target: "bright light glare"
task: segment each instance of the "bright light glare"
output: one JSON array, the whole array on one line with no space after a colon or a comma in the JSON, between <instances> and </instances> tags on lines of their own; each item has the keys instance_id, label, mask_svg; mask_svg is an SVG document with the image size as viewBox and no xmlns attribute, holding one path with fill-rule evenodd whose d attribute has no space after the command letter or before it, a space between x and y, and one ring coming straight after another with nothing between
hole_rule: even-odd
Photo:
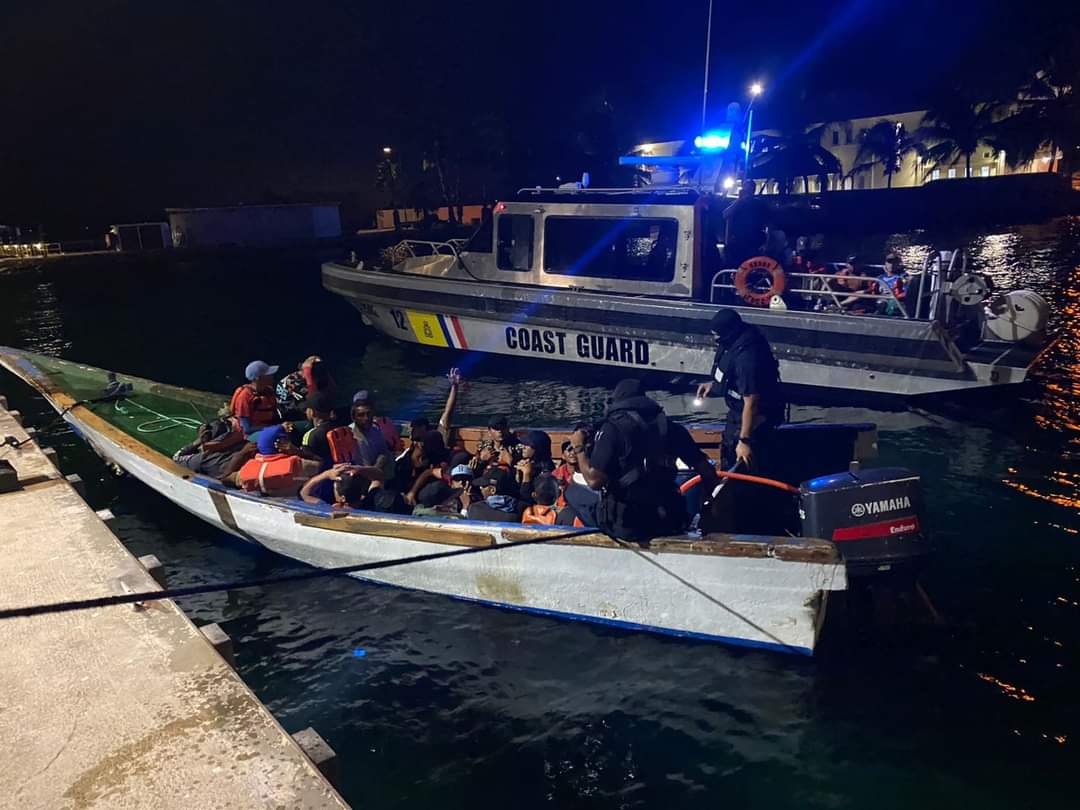
<instances>
[{"instance_id":1,"label":"bright light glare","mask_svg":"<svg viewBox=\"0 0 1080 810\"><path fill-rule=\"evenodd\" d=\"M749 89L750 94L755 97L759 95L763 92L763 85L759 82L754 82Z\"/></svg>"},{"instance_id":2,"label":"bright light glare","mask_svg":"<svg viewBox=\"0 0 1080 810\"><path fill-rule=\"evenodd\" d=\"M392 153L392 147L388 146L383 146L382 150L384 154L388 155Z\"/></svg>"},{"instance_id":3,"label":"bright light glare","mask_svg":"<svg viewBox=\"0 0 1080 810\"><path fill-rule=\"evenodd\" d=\"M733 177L728 176L723 179L722 185L725 190L729 190L733 188L735 184L735 181Z\"/></svg>"},{"instance_id":4,"label":"bright light glare","mask_svg":"<svg viewBox=\"0 0 1080 810\"><path fill-rule=\"evenodd\" d=\"M693 403L695 407L702 407L704 403L703 399L699 398L695 398Z\"/></svg>"},{"instance_id":5,"label":"bright light glare","mask_svg":"<svg viewBox=\"0 0 1080 810\"><path fill-rule=\"evenodd\" d=\"M725 149L728 147L730 140L730 132L708 132L694 138L694 146L705 151Z\"/></svg>"}]
</instances>

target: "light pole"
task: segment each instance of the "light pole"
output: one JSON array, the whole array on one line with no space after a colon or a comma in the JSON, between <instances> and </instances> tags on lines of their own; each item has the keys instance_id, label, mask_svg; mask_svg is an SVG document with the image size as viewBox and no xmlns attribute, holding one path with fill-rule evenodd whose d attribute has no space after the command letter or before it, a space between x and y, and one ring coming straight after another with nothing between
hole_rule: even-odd
<instances>
[{"instance_id":1,"label":"light pole","mask_svg":"<svg viewBox=\"0 0 1080 810\"><path fill-rule=\"evenodd\" d=\"M704 80L703 87L703 100L700 132L704 133L706 129L707 99L710 60L711 40L711 27L713 11L713 0L709 0L707 24L707 34L705 54Z\"/></svg>"},{"instance_id":2,"label":"light pole","mask_svg":"<svg viewBox=\"0 0 1080 810\"><path fill-rule=\"evenodd\" d=\"M752 115L753 105L756 98L762 94L764 88L760 82L753 82L749 89L751 97L747 112L747 123L744 146L745 152L745 158L744 179L749 179L749 174L750 146L752 130Z\"/></svg>"}]
</instances>

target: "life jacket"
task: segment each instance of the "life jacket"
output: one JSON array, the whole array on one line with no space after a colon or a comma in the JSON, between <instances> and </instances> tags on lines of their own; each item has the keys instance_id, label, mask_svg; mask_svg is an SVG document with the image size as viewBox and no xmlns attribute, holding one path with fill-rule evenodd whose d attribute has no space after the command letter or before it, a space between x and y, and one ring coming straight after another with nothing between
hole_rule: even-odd
<instances>
[{"instance_id":1,"label":"life jacket","mask_svg":"<svg viewBox=\"0 0 1080 810\"><path fill-rule=\"evenodd\" d=\"M526 508L522 516L522 524L554 525L557 518L557 512L556 507L536 504Z\"/></svg>"},{"instance_id":2,"label":"life jacket","mask_svg":"<svg viewBox=\"0 0 1080 810\"><path fill-rule=\"evenodd\" d=\"M277 399L275 393L253 392L249 385L240 385L234 392L230 401L230 412L231 416L237 416L237 407L240 396L246 391L251 395L252 403L249 421L253 429L272 425L275 421L277 414Z\"/></svg>"},{"instance_id":3,"label":"life jacket","mask_svg":"<svg viewBox=\"0 0 1080 810\"><path fill-rule=\"evenodd\" d=\"M242 466L238 476L240 487L246 491L260 492L265 495L274 496L295 495L304 479L301 473L302 469L302 459L298 456L278 453L270 455L258 454Z\"/></svg>"},{"instance_id":4,"label":"life jacket","mask_svg":"<svg viewBox=\"0 0 1080 810\"><path fill-rule=\"evenodd\" d=\"M358 446L353 430L348 426L341 426L326 432L326 438L331 451L332 460L334 464L347 464L356 463Z\"/></svg>"}]
</instances>

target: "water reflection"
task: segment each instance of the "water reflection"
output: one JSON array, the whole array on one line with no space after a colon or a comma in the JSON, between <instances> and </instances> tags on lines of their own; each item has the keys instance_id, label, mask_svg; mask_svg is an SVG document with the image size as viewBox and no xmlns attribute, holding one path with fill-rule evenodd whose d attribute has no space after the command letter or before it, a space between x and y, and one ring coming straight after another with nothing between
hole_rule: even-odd
<instances>
[{"instance_id":1,"label":"water reflection","mask_svg":"<svg viewBox=\"0 0 1080 810\"><path fill-rule=\"evenodd\" d=\"M54 284L49 281L42 281L21 296L24 300L17 304L15 319L15 324L20 346L39 353L59 357L72 345L65 337L65 327L63 314Z\"/></svg>"}]
</instances>

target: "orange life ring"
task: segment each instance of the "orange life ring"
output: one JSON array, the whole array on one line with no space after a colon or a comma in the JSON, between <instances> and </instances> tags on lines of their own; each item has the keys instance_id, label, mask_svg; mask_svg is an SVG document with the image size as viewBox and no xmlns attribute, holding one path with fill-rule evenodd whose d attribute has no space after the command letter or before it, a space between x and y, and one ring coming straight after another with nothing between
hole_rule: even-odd
<instances>
[{"instance_id":1,"label":"orange life ring","mask_svg":"<svg viewBox=\"0 0 1080 810\"><path fill-rule=\"evenodd\" d=\"M772 297L783 293L786 286L786 277L782 267L773 259L767 256L757 256L746 260L739 267L734 278L734 283L736 291L741 298L752 306L763 307L769 306ZM751 286L751 277L759 278L763 274L769 275L770 285L767 290L761 290L757 285Z\"/></svg>"}]
</instances>

